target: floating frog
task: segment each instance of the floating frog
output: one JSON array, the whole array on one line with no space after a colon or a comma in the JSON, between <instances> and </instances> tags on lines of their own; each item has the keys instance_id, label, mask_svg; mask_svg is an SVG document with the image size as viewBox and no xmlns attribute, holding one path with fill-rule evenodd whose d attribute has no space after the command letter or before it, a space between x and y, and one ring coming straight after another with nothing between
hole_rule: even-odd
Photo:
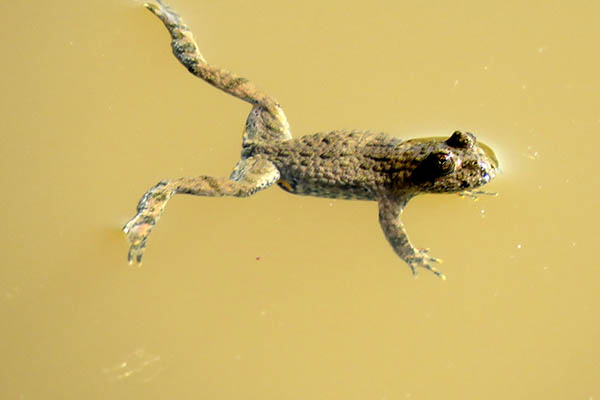
<instances>
[{"instance_id":1,"label":"floating frog","mask_svg":"<svg viewBox=\"0 0 600 400\"><path fill-rule=\"evenodd\" d=\"M379 221L386 238L398 256L408 264L415 276L418 268L425 268L442 278L446 277L432 265L441 261L429 255L426 249L417 249L411 244L401 219L402 212L409 200L417 195L427 193L464 193L473 195L475 189L489 182L498 172L498 161L492 150L487 146L478 142L472 133L456 131L446 138L424 138L404 140L392 136L361 131L334 131L293 138L283 109L275 99L258 89L247 79L208 64L199 50L192 33L175 11L160 1L144 5L164 23L172 38L171 43L174 55L191 73L219 89L251 104L252 108L247 118L242 141L241 158L228 178L206 176L186 177L161 181L144 194L137 207L137 214L125 225L124 230L130 243L129 261L140 263L149 235L159 219L169 199L176 194L218 197L225 196L246 197L276 184L289 193L330 198L378 201Z\"/></svg>"}]
</instances>

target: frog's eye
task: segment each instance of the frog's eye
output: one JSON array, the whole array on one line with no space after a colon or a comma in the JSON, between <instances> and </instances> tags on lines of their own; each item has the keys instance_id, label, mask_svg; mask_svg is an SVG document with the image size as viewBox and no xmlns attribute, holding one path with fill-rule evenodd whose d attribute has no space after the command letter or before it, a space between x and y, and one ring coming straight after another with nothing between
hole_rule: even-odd
<instances>
[{"instance_id":1,"label":"frog's eye","mask_svg":"<svg viewBox=\"0 0 600 400\"><path fill-rule=\"evenodd\" d=\"M449 174L454 171L455 164L450 154L445 152L437 152L429 155L425 161L431 163L431 167L432 167L437 171L439 176L444 176Z\"/></svg>"},{"instance_id":2,"label":"frog's eye","mask_svg":"<svg viewBox=\"0 0 600 400\"><path fill-rule=\"evenodd\" d=\"M473 147L476 141L476 139L474 135L468 132L455 131L450 138L446 140L446 144L454 148L458 148L467 149Z\"/></svg>"},{"instance_id":3,"label":"frog's eye","mask_svg":"<svg viewBox=\"0 0 600 400\"><path fill-rule=\"evenodd\" d=\"M416 181L432 181L439 177L451 174L455 169L455 163L450 153L442 151L437 151L428 155L415 170L413 177Z\"/></svg>"}]
</instances>

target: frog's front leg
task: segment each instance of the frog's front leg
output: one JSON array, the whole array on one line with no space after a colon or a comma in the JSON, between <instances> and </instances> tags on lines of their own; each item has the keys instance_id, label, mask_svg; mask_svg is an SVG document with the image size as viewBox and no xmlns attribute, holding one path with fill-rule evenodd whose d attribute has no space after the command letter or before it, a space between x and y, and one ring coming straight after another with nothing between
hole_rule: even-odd
<instances>
[{"instance_id":1,"label":"frog's front leg","mask_svg":"<svg viewBox=\"0 0 600 400\"><path fill-rule=\"evenodd\" d=\"M498 196L498 193L479 190L467 190L459 192L457 194L462 197L467 197L473 200L473 201L477 201L479 195L484 195L494 197Z\"/></svg>"},{"instance_id":2,"label":"frog's front leg","mask_svg":"<svg viewBox=\"0 0 600 400\"><path fill-rule=\"evenodd\" d=\"M398 256L404 260L410 267L413 275L417 276L417 268L424 268L432 272L440 278L445 279L444 275L430 264L435 263L439 263L442 261L427 254L428 249L417 249L411 244L401 219L402 212L409 198L399 198L383 197L379 199L379 221L386 238Z\"/></svg>"},{"instance_id":3,"label":"frog's front leg","mask_svg":"<svg viewBox=\"0 0 600 400\"><path fill-rule=\"evenodd\" d=\"M250 157L239 162L229 179L206 176L190 177L161 181L144 194L137 207L137 213L123 228L130 243L128 259L131 264L134 260L140 264L148 237L161 216L168 201L174 194L190 194L199 196L220 197L226 196L247 197L274 184L279 178L280 174L276 167L268 160L258 157Z\"/></svg>"}]
</instances>

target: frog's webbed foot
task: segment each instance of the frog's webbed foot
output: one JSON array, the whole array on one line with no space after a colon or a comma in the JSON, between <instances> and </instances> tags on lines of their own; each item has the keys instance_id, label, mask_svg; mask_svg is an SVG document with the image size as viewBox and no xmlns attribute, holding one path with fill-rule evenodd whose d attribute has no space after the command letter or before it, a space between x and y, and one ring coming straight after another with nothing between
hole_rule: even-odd
<instances>
[{"instance_id":1,"label":"frog's webbed foot","mask_svg":"<svg viewBox=\"0 0 600 400\"><path fill-rule=\"evenodd\" d=\"M462 197L467 197L477 202L479 194L480 195L490 196L494 197L498 196L498 192L490 192L478 190L464 190L466 191L459 192L458 195Z\"/></svg>"},{"instance_id":2,"label":"frog's webbed foot","mask_svg":"<svg viewBox=\"0 0 600 400\"><path fill-rule=\"evenodd\" d=\"M137 214L122 228L130 244L128 256L128 260L131 265L134 261L140 265L143 254L149 236L161 215L167 202L173 196L173 190L167 181L161 181L147 192L140 201L137 207Z\"/></svg>"},{"instance_id":3,"label":"frog's webbed foot","mask_svg":"<svg viewBox=\"0 0 600 400\"><path fill-rule=\"evenodd\" d=\"M134 261L139 265L141 265L142 256L145 249L148 237L155 224L149 220L144 221L144 217L139 214L128 222L123 229L130 244L130 248L128 254L128 261L131 265Z\"/></svg>"},{"instance_id":4,"label":"frog's webbed foot","mask_svg":"<svg viewBox=\"0 0 600 400\"><path fill-rule=\"evenodd\" d=\"M144 3L144 6L158 17L164 22L174 27L178 24L181 24L181 19L177 13L171 8L165 4L160 0L155 0L158 5L151 3Z\"/></svg>"},{"instance_id":5,"label":"frog's webbed foot","mask_svg":"<svg viewBox=\"0 0 600 400\"><path fill-rule=\"evenodd\" d=\"M439 270L432 266L432 263L442 263L442 260L429 255L428 253L429 249L416 249L413 255L404 256L404 259L407 263L411 269L413 275L416 277L418 276L417 268L423 268L428 270L433 273L440 278L444 280L446 279L445 275Z\"/></svg>"}]
</instances>

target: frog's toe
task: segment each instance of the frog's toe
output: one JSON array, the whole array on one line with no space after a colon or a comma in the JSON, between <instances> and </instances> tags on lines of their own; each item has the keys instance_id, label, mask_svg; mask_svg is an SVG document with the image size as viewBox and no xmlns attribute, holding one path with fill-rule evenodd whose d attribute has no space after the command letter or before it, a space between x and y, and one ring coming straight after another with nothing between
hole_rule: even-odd
<instances>
[{"instance_id":1,"label":"frog's toe","mask_svg":"<svg viewBox=\"0 0 600 400\"><path fill-rule=\"evenodd\" d=\"M128 257L128 261L131 266L134 262L140 267L142 263L142 259L144 248L142 248L132 245L129 250Z\"/></svg>"},{"instance_id":2,"label":"frog's toe","mask_svg":"<svg viewBox=\"0 0 600 400\"><path fill-rule=\"evenodd\" d=\"M150 3L144 3L144 7L145 7L154 14L162 20L167 23L178 24L181 22L180 18L177 13L176 13L167 5L160 0L154 0L158 4Z\"/></svg>"},{"instance_id":3,"label":"frog's toe","mask_svg":"<svg viewBox=\"0 0 600 400\"><path fill-rule=\"evenodd\" d=\"M423 265L424 268L430 271L443 280L447 279L446 278L446 276L440 271L428 263L427 263ZM438 259L431 259L433 260L437 260L432 262L438 262L439 264L440 260Z\"/></svg>"},{"instance_id":4,"label":"frog's toe","mask_svg":"<svg viewBox=\"0 0 600 400\"><path fill-rule=\"evenodd\" d=\"M160 7L152 3L144 3L143 6L153 13L157 15L160 14Z\"/></svg>"},{"instance_id":5,"label":"frog's toe","mask_svg":"<svg viewBox=\"0 0 600 400\"><path fill-rule=\"evenodd\" d=\"M407 260L408 263L414 276L418 276L417 268L423 268L433 273L437 276L444 280L446 279L445 275L431 264L436 263L442 263L441 259L431 256L428 253L429 249L419 249L414 255Z\"/></svg>"},{"instance_id":6,"label":"frog's toe","mask_svg":"<svg viewBox=\"0 0 600 400\"><path fill-rule=\"evenodd\" d=\"M481 195L494 197L498 196L498 193L479 190L464 190L466 191L459 192L458 195L462 197L466 197L472 199L473 201L477 201L479 196Z\"/></svg>"},{"instance_id":7,"label":"frog's toe","mask_svg":"<svg viewBox=\"0 0 600 400\"><path fill-rule=\"evenodd\" d=\"M146 247L147 239L154 225L143 220L139 222L137 217L129 222L123 229L130 244L130 247L128 255L128 260L129 264L138 263L136 264L141 265L143 253Z\"/></svg>"}]
</instances>

